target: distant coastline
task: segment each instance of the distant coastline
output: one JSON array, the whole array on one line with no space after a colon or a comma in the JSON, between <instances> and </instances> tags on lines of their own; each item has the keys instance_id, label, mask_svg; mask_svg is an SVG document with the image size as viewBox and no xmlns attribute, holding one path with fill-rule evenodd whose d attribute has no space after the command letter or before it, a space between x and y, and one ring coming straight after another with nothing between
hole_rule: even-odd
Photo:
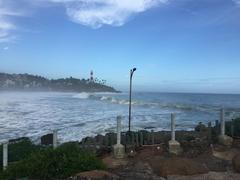
<instances>
[{"instance_id":1,"label":"distant coastline","mask_svg":"<svg viewBox=\"0 0 240 180\"><path fill-rule=\"evenodd\" d=\"M117 93L120 92L113 88L113 87L106 85L106 81L96 78L94 80L86 79L79 79L71 77L67 78L53 79L48 79L44 77L36 75L26 74L16 74L0 73L0 91L37 91L35 92L43 91L52 92L50 91L61 92L113 92Z\"/></svg>"}]
</instances>

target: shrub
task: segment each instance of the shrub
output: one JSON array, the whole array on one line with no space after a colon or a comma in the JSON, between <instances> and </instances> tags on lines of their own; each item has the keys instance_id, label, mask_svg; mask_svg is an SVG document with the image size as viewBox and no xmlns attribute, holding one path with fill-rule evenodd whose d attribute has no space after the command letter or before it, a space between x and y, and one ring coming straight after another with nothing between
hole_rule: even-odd
<instances>
[{"instance_id":1,"label":"shrub","mask_svg":"<svg viewBox=\"0 0 240 180\"><path fill-rule=\"evenodd\" d=\"M226 124L226 134L230 136L232 136L232 123L233 123L233 128L234 126L233 130L234 134L233 135L236 136L240 137L240 118L237 118L232 121L227 121Z\"/></svg>"},{"instance_id":2,"label":"shrub","mask_svg":"<svg viewBox=\"0 0 240 180\"><path fill-rule=\"evenodd\" d=\"M51 148L42 149L37 152L33 153L27 158L9 166L6 171L3 172L2 179L15 179L19 178L28 177L40 179L63 179L72 175L73 174L84 171L98 169L103 169L105 168L101 160L97 159L95 155L91 153L81 150L78 144L72 143L68 143L59 147L55 150Z\"/></svg>"},{"instance_id":3,"label":"shrub","mask_svg":"<svg viewBox=\"0 0 240 180\"><path fill-rule=\"evenodd\" d=\"M237 118L232 121L226 121L225 128L226 135L231 136L232 136L232 122L233 124L233 128L234 126L233 131L234 132L233 135L239 137L240 137L240 118ZM216 143L218 141L218 137L220 134L220 124L216 127L215 125L212 129L212 138L214 143Z\"/></svg>"},{"instance_id":4,"label":"shrub","mask_svg":"<svg viewBox=\"0 0 240 180\"><path fill-rule=\"evenodd\" d=\"M36 145L32 143L30 139L26 138L22 138L14 142L10 142L8 146L8 158L9 163L15 162L26 158L27 157L32 153L35 152L41 148L41 147ZM2 153L3 148L1 144L0 149L0 168L2 169Z\"/></svg>"}]
</instances>

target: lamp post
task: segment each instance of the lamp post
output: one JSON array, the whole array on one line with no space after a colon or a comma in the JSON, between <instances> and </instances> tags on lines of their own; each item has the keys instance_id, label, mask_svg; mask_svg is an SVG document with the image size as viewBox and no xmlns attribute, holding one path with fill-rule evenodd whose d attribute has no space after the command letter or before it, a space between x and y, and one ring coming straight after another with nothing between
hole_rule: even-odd
<instances>
[{"instance_id":1,"label":"lamp post","mask_svg":"<svg viewBox=\"0 0 240 180\"><path fill-rule=\"evenodd\" d=\"M132 80L133 74L136 70L136 68L134 68L130 70L130 84L129 99L129 134L131 130L131 105L132 91Z\"/></svg>"}]
</instances>

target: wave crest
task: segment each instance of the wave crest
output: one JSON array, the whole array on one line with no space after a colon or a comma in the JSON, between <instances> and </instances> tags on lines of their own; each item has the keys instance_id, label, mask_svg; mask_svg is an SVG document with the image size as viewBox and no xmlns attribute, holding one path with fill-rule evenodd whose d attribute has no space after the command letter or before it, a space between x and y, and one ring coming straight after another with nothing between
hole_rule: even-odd
<instances>
[{"instance_id":1,"label":"wave crest","mask_svg":"<svg viewBox=\"0 0 240 180\"><path fill-rule=\"evenodd\" d=\"M90 96L91 95L85 92L83 92L78 94L77 94L73 96L73 98L86 99L88 99Z\"/></svg>"}]
</instances>

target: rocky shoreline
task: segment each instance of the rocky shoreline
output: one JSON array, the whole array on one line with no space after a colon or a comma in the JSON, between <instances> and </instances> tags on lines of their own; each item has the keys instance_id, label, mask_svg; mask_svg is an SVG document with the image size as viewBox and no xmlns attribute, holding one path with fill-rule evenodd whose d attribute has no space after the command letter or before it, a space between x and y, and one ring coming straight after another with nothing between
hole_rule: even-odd
<instances>
[{"instance_id":1,"label":"rocky shoreline","mask_svg":"<svg viewBox=\"0 0 240 180\"><path fill-rule=\"evenodd\" d=\"M234 139L233 146L227 147L220 145L215 142L214 138L207 129L203 131L176 131L176 139L180 142L183 152L179 155L173 155L168 152L168 147L166 142L170 140L170 132L151 132L143 131L145 144L137 146L135 140L134 147L129 148L134 150L134 154L129 151L128 150L126 159L117 160L113 157L112 150L110 145L97 149L96 151L99 156L107 166L107 172L111 174L104 178L99 175L93 178L90 171L86 177L83 173L78 175L72 179L84 178L89 179L134 179L139 180L152 179L183 180L187 179L226 180L230 179L235 180L240 179L239 168L238 158L240 157L240 142L238 139ZM94 148L90 144L93 142L99 142L99 138L111 140L115 143L114 134L108 134L102 137L88 138L83 139L80 143L83 148ZM151 138L154 133L154 144L152 144L152 140ZM136 133L141 133L141 131Z\"/></svg>"},{"instance_id":2,"label":"rocky shoreline","mask_svg":"<svg viewBox=\"0 0 240 180\"><path fill-rule=\"evenodd\" d=\"M168 143L171 138L171 131L160 131L158 132L142 130L137 132L121 132L121 143L125 146L126 156L122 159L116 159L113 155L113 147L117 142L117 133L108 133L105 135L98 135L94 137L88 137L76 142L68 142L61 145L68 144L75 144L80 148L87 152L91 152L97 156L106 166L106 170L97 170L78 173L66 179L72 179L76 180L81 179L106 179L141 180L150 179L169 180L186 180L190 179L197 180L203 179L216 180L229 180L240 179L240 149L240 139L236 137L236 132L231 146L225 146L218 143L219 126L206 126L200 123L193 131L176 131L176 139L180 144L183 151L179 154L175 154L169 153L169 148ZM41 147L47 147L52 145L53 141L53 135L49 134L41 137ZM21 138L9 141L10 144L16 144L29 138Z\"/></svg>"}]
</instances>

